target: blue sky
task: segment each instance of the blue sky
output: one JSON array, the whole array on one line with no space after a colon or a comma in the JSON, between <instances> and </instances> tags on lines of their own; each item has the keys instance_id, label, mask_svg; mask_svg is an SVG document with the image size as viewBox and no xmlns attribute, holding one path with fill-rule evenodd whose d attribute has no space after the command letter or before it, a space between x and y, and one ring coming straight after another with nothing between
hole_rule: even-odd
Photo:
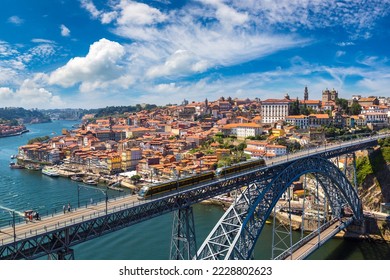
<instances>
[{"instance_id":1,"label":"blue sky","mask_svg":"<svg viewBox=\"0 0 390 280\"><path fill-rule=\"evenodd\" d=\"M22 106L26 108L94 108L115 105L133 105L139 103L151 103L162 105L169 103L180 103L185 99L192 101L214 100L222 96L236 98L282 98L287 93L293 98L303 98L304 87L308 86L310 99L320 99L322 90L329 88L338 90L341 97L349 98L354 94L381 96L390 96L390 0L353 0L349 1L321 0L188 0L151 0L147 1L111 0L2 0L0 14L0 106Z\"/></svg>"}]
</instances>

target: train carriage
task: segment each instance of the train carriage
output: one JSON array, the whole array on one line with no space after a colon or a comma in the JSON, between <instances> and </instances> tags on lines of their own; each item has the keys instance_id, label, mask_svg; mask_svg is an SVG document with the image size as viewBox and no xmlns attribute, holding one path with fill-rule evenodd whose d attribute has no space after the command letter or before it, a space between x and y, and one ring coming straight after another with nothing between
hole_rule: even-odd
<instances>
[{"instance_id":1,"label":"train carriage","mask_svg":"<svg viewBox=\"0 0 390 280\"><path fill-rule=\"evenodd\" d=\"M191 186L206 181L212 180L219 177L249 169L265 165L265 162L262 158L257 160L253 160L222 168L218 168L215 172L213 171L208 171L195 176L185 177L177 180L173 180L165 182L158 184L150 185L142 187L138 194L138 199L142 200L168 192L179 189Z\"/></svg>"}]
</instances>

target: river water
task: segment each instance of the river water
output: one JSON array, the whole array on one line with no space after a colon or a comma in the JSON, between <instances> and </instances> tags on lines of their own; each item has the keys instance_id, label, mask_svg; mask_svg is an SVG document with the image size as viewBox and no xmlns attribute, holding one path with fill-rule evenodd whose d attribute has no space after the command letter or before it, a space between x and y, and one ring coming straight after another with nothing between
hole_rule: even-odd
<instances>
[{"instance_id":1,"label":"river water","mask_svg":"<svg viewBox=\"0 0 390 280\"><path fill-rule=\"evenodd\" d=\"M22 169L9 169L10 156L17 153L18 147L26 144L29 139L41 136L50 136L59 135L63 128L71 129L76 122L70 121L55 121L51 123L28 125L29 132L20 136L0 138L0 227L9 223L12 219L12 212L16 213L16 217L20 219L24 210L31 209L37 210L43 215L48 212L61 211L63 205L69 203L74 206L88 202L91 198L95 201L104 199L104 188L78 188L78 184L66 178L54 178L43 175L39 172ZM75 251L75 258L80 260L169 260L171 231L172 231L173 214L167 214L109 234L73 247ZM372 260L383 259L390 259L390 251L387 244L375 244L365 241L335 239L331 240L309 257L314 260L329 259L368 259ZM211 205L194 205L194 214L198 248L224 212L220 207ZM255 259L270 259L272 246L272 225L266 225L257 243L254 255ZM108 196L110 197L124 194L109 190Z\"/></svg>"}]
</instances>

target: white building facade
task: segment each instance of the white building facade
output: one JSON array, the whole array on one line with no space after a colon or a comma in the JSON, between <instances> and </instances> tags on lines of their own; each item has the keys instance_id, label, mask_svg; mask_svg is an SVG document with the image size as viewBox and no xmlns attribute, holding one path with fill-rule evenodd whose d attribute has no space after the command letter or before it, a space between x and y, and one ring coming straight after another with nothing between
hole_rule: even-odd
<instances>
[{"instance_id":1,"label":"white building facade","mask_svg":"<svg viewBox=\"0 0 390 280\"><path fill-rule=\"evenodd\" d=\"M263 121L263 123L274 123L280 120L285 120L285 119L289 114L290 108L290 104L294 101L287 99L267 99L263 101L262 102L261 109Z\"/></svg>"}]
</instances>

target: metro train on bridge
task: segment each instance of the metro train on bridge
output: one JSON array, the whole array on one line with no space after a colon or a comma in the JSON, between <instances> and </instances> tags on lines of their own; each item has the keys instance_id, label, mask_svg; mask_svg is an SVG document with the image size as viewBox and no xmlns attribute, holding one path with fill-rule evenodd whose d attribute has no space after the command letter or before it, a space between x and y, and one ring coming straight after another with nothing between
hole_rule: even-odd
<instances>
[{"instance_id":1,"label":"metro train on bridge","mask_svg":"<svg viewBox=\"0 0 390 280\"><path fill-rule=\"evenodd\" d=\"M258 167L265 166L265 162L264 159L259 159L255 160L252 160L230 166L219 168L214 171L208 171L195 176L186 177L176 180L172 180L158 184L154 184L142 187L138 194L138 199L141 200L147 199L157 195L179 189L183 189L190 186L201 183L201 182L210 181L217 178L231 174L241 172L250 169Z\"/></svg>"}]
</instances>

